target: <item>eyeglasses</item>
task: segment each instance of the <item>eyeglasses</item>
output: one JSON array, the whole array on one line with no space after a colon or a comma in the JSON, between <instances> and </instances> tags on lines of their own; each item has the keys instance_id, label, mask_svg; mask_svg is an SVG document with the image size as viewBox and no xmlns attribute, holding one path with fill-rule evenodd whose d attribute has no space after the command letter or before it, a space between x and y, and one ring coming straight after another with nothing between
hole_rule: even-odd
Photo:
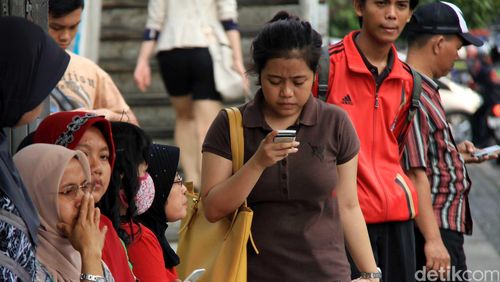
<instances>
[{"instance_id":1,"label":"eyeglasses","mask_svg":"<svg viewBox=\"0 0 500 282\"><path fill-rule=\"evenodd\" d=\"M182 187L183 183L183 178L178 174L180 173L176 173L176 175L174 179L173 184L180 184Z\"/></svg>"},{"instance_id":2,"label":"eyeglasses","mask_svg":"<svg viewBox=\"0 0 500 282\"><path fill-rule=\"evenodd\" d=\"M73 198L77 196L79 188L80 189L85 193L86 192L93 192L95 185L91 182L87 182L81 185L75 184L70 184L65 186L60 189L59 194Z\"/></svg>"}]
</instances>

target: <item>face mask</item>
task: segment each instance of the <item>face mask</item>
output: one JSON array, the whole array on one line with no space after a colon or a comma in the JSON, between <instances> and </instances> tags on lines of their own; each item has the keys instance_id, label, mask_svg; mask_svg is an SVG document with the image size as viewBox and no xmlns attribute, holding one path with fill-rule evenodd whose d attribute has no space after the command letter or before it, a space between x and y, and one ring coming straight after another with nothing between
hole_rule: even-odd
<instances>
[{"instance_id":1,"label":"face mask","mask_svg":"<svg viewBox=\"0 0 500 282\"><path fill-rule=\"evenodd\" d=\"M153 202L155 193L155 188L153 180L150 175L146 171L145 175L139 178L140 183L140 187L138 191L135 199L137 210L137 214L139 215L147 211L151 206Z\"/></svg>"}]
</instances>

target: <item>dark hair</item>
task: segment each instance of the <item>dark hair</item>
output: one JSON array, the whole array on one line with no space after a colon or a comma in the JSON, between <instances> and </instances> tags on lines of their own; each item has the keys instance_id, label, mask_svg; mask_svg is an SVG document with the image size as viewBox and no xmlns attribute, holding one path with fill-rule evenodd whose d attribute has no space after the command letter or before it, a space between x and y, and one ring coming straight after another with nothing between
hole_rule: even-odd
<instances>
[{"instance_id":1,"label":"dark hair","mask_svg":"<svg viewBox=\"0 0 500 282\"><path fill-rule=\"evenodd\" d=\"M435 34L423 33L411 31L405 29L404 36L406 39L409 48L412 47L420 48L427 44L434 36L438 35L442 35L446 40L450 40L456 36L458 36L459 35L451 34Z\"/></svg>"},{"instance_id":2,"label":"dark hair","mask_svg":"<svg viewBox=\"0 0 500 282\"><path fill-rule=\"evenodd\" d=\"M413 11L415 9L419 2L419 0L410 0L409 5L410 3L410 10ZM357 0L360 4L363 8L364 7L366 3L366 0ZM358 21L361 28L362 27L363 19L362 17L358 17Z\"/></svg>"},{"instance_id":3,"label":"dark hair","mask_svg":"<svg viewBox=\"0 0 500 282\"><path fill-rule=\"evenodd\" d=\"M80 8L83 9L84 7L84 1L82 0L49 0L49 13L52 17L57 18L59 18L64 16Z\"/></svg>"},{"instance_id":4,"label":"dark hair","mask_svg":"<svg viewBox=\"0 0 500 282\"><path fill-rule=\"evenodd\" d=\"M258 82L260 85L260 74L270 59L277 58L302 58L313 72L316 72L321 52L322 39L320 34L314 30L309 22L301 20L299 17L292 15L285 11L280 11L267 23L252 42L251 52L253 63L249 71L259 76Z\"/></svg>"},{"instance_id":5,"label":"dark hair","mask_svg":"<svg viewBox=\"0 0 500 282\"><path fill-rule=\"evenodd\" d=\"M124 122L111 122L113 137L115 145L116 156L115 163L111 176L111 180L107 191L100 201L99 206L104 214L108 216L112 222L120 237L127 246L133 239L133 233L131 239L125 231L120 228L120 223L124 222L132 224L136 215L137 208L135 204L135 197L140 187L138 171L138 167L141 163L149 161L149 148L151 144L151 140L147 134L140 128L132 124ZM125 215L120 216L120 205L119 198L120 189L123 189L127 201L128 207Z\"/></svg>"},{"instance_id":6,"label":"dark hair","mask_svg":"<svg viewBox=\"0 0 500 282\"><path fill-rule=\"evenodd\" d=\"M417 47L419 48L425 45L434 35L435 34L418 33L411 31L407 31L405 28L404 35L402 36L406 37L406 40L409 48L412 47Z\"/></svg>"},{"instance_id":7,"label":"dark hair","mask_svg":"<svg viewBox=\"0 0 500 282\"><path fill-rule=\"evenodd\" d=\"M494 63L500 62L500 51L499 53L500 48L495 45L493 45L490 52L490 55L493 62Z\"/></svg>"}]
</instances>

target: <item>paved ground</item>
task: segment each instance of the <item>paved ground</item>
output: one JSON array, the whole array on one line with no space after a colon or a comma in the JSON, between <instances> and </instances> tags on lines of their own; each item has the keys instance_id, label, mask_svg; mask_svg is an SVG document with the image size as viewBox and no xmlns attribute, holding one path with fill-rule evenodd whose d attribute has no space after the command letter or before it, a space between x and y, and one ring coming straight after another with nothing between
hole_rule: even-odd
<instances>
[{"instance_id":1,"label":"paved ground","mask_svg":"<svg viewBox=\"0 0 500 282\"><path fill-rule=\"evenodd\" d=\"M469 199L474 221L474 230L472 236L466 236L465 247L468 267L472 271L478 271L477 273L473 273L477 279L472 281L500 281L500 166L491 162L478 165L469 165L468 168L473 184Z\"/></svg>"}]
</instances>

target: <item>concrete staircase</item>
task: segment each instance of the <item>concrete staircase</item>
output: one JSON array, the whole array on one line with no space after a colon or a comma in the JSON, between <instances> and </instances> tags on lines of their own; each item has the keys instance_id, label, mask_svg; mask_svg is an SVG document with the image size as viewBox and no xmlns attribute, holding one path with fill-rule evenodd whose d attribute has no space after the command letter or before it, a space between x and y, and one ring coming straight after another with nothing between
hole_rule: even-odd
<instances>
[{"instance_id":1,"label":"concrete staircase","mask_svg":"<svg viewBox=\"0 0 500 282\"><path fill-rule=\"evenodd\" d=\"M155 141L169 144L173 142L173 133L175 116L159 74L156 62L152 61L153 75L152 84L147 93L141 93L134 84L133 73L137 56L142 39L142 35L147 15L147 0L103 0L101 28L100 58L99 63L110 74L137 116L142 126L151 136ZM267 21L279 10L286 10L300 16L299 0L238 0L239 22L242 39L242 46L246 63L249 61L249 52L251 41L263 24ZM232 102L232 104L242 103L244 100ZM326 32L326 24L324 24L322 33ZM321 4L322 8L326 10L325 4ZM322 20L326 23L326 14Z\"/></svg>"}]
</instances>

